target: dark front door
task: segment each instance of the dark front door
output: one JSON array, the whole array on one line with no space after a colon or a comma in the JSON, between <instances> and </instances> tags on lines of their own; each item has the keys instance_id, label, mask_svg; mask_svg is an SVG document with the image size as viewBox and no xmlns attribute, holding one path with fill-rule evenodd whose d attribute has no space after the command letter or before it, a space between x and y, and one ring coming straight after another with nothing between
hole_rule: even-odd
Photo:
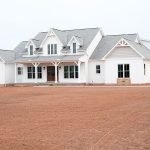
<instances>
[{"instance_id":1,"label":"dark front door","mask_svg":"<svg viewBox=\"0 0 150 150\"><path fill-rule=\"evenodd\" d=\"M55 81L55 67L53 66L48 66L47 69L47 81Z\"/></svg>"}]
</instances>

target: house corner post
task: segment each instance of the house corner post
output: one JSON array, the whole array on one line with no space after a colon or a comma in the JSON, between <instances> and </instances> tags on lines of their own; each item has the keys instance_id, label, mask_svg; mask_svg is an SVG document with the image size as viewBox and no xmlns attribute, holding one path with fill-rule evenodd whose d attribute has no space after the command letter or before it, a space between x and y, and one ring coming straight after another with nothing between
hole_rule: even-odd
<instances>
[{"instance_id":1,"label":"house corner post","mask_svg":"<svg viewBox=\"0 0 150 150\"><path fill-rule=\"evenodd\" d=\"M88 84L88 61L89 60L85 61L85 83Z\"/></svg>"}]
</instances>

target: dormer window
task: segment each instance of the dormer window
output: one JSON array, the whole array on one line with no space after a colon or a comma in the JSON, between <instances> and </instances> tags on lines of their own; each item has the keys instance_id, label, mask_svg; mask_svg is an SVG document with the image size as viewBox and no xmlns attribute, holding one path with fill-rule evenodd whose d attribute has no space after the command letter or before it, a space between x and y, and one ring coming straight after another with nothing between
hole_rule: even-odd
<instances>
[{"instance_id":1,"label":"dormer window","mask_svg":"<svg viewBox=\"0 0 150 150\"><path fill-rule=\"evenodd\" d=\"M50 55L50 45L49 43L47 47L48 49L48 55Z\"/></svg>"},{"instance_id":2,"label":"dormer window","mask_svg":"<svg viewBox=\"0 0 150 150\"><path fill-rule=\"evenodd\" d=\"M33 45L30 45L30 55L33 55Z\"/></svg>"},{"instance_id":3,"label":"dormer window","mask_svg":"<svg viewBox=\"0 0 150 150\"><path fill-rule=\"evenodd\" d=\"M73 53L76 53L77 50L76 43L73 43Z\"/></svg>"},{"instance_id":4,"label":"dormer window","mask_svg":"<svg viewBox=\"0 0 150 150\"><path fill-rule=\"evenodd\" d=\"M48 55L57 54L57 44L48 44L47 49L47 51Z\"/></svg>"}]
</instances>

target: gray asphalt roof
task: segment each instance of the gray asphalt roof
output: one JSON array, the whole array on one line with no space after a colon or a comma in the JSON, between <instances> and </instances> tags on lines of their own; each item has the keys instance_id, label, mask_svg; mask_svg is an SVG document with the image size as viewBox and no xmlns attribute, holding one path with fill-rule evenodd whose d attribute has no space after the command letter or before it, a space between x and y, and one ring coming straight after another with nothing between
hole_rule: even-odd
<instances>
[{"instance_id":1,"label":"gray asphalt roof","mask_svg":"<svg viewBox=\"0 0 150 150\"><path fill-rule=\"evenodd\" d=\"M65 46L66 46L73 36L77 37L77 40L78 38L80 44L83 45L82 48L82 49L86 50L89 45L92 41L97 33L98 33L99 29L100 28L88 28L82 29L66 30L62 30L54 29L54 28L52 29L59 39L63 44ZM31 39L38 49L46 36L48 32L41 32L39 33L32 39ZM17 52L26 52L25 47L28 42L29 41L24 41L20 43L19 44L15 49ZM38 50L41 51L41 50L42 49Z\"/></svg>"},{"instance_id":2,"label":"gray asphalt roof","mask_svg":"<svg viewBox=\"0 0 150 150\"><path fill-rule=\"evenodd\" d=\"M48 32L41 32L37 34L32 40L34 44L35 44L38 49L46 36Z\"/></svg>"},{"instance_id":3,"label":"gray asphalt roof","mask_svg":"<svg viewBox=\"0 0 150 150\"><path fill-rule=\"evenodd\" d=\"M35 56L31 57L24 57L16 59L16 62L31 62L29 61L33 62L37 62L36 61L40 62L41 60L41 62L44 61L50 62L51 61L60 61L58 60L63 61L75 61L80 59L78 58L80 58L84 55L61 55L59 56L37 56L33 57Z\"/></svg>"},{"instance_id":4,"label":"gray asphalt roof","mask_svg":"<svg viewBox=\"0 0 150 150\"><path fill-rule=\"evenodd\" d=\"M27 45L28 41L23 41L21 42L16 46L14 50L18 52L22 53L26 52L25 46Z\"/></svg>"},{"instance_id":5,"label":"gray asphalt roof","mask_svg":"<svg viewBox=\"0 0 150 150\"><path fill-rule=\"evenodd\" d=\"M143 56L144 56L145 59L150 59L150 51L147 47L142 44L137 43L129 40L126 41L133 47Z\"/></svg>"},{"instance_id":6,"label":"gray asphalt roof","mask_svg":"<svg viewBox=\"0 0 150 150\"><path fill-rule=\"evenodd\" d=\"M0 48L0 58L4 60L6 62L11 62L15 60L15 51L11 50L1 50Z\"/></svg>"},{"instance_id":7,"label":"gray asphalt roof","mask_svg":"<svg viewBox=\"0 0 150 150\"><path fill-rule=\"evenodd\" d=\"M86 50L89 45L92 41L100 29L98 28L84 28L86 29L82 29L66 30L61 30L53 29L53 30L58 37L62 42L65 45L67 45L69 41L70 41L73 36L79 37L81 41L82 38L83 42L83 49ZM79 42L81 42L80 40Z\"/></svg>"},{"instance_id":8,"label":"gray asphalt roof","mask_svg":"<svg viewBox=\"0 0 150 150\"><path fill-rule=\"evenodd\" d=\"M98 59L98 60L103 58L118 42L121 38L124 38L130 41L133 41L135 43L134 41L136 40L137 34L124 34L120 35L110 35L104 36L100 42L99 43L95 50L91 56L90 59Z\"/></svg>"}]
</instances>

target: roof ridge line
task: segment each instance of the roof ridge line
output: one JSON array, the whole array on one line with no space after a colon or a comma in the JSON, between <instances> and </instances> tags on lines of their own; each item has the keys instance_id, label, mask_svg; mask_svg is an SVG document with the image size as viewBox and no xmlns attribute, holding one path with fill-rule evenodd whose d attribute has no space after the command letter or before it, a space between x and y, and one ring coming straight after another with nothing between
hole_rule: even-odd
<instances>
[{"instance_id":1,"label":"roof ridge line","mask_svg":"<svg viewBox=\"0 0 150 150\"><path fill-rule=\"evenodd\" d=\"M80 30L93 29L99 29L99 27L94 27L96 28L78 28L74 29L62 30L54 28L52 28L52 29L64 32L67 31Z\"/></svg>"},{"instance_id":2,"label":"roof ridge line","mask_svg":"<svg viewBox=\"0 0 150 150\"><path fill-rule=\"evenodd\" d=\"M115 36L128 35L137 35L139 33L129 33L127 34L109 34L104 36L104 37L107 36Z\"/></svg>"}]
</instances>

